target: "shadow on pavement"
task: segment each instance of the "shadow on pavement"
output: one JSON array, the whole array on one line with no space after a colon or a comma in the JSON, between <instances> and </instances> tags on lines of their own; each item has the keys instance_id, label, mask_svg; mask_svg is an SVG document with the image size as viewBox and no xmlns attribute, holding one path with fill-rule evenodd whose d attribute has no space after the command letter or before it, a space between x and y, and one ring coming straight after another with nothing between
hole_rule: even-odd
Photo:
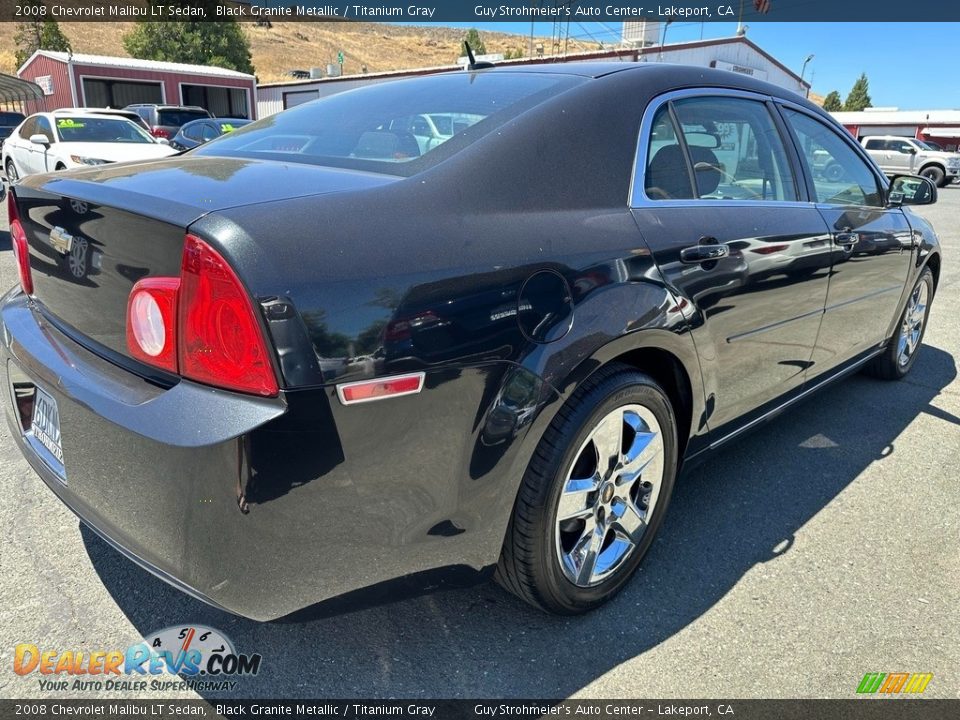
<instances>
[{"instance_id":1,"label":"shadow on pavement","mask_svg":"<svg viewBox=\"0 0 960 720\"><path fill-rule=\"evenodd\" d=\"M712 608L753 568L791 550L795 533L871 465L898 452L897 438L920 413L930 413L960 428L960 418L932 407L931 401L956 378L955 361L948 353L927 345L906 382L889 383L856 376L836 384L724 450L679 483L661 533L637 576L609 606L584 618L555 618L536 612L492 584L440 592L331 615L320 610L307 621L258 624L214 610L174 590L120 556L84 527L82 536L95 569L115 600L141 634L184 623L203 623L219 629L232 638L239 652L263 654L263 668L258 676L241 680L234 697L567 697L620 664L669 639Z\"/></svg>"}]
</instances>

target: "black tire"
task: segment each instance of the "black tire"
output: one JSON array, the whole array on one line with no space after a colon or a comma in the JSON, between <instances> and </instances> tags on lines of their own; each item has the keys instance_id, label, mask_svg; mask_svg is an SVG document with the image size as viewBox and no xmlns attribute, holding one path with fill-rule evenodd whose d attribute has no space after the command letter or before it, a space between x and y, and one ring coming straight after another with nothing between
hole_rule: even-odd
<instances>
[{"instance_id":1,"label":"black tire","mask_svg":"<svg viewBox=\"0 0 960 720\"><path fill-rule=\"evenodd\" d=\"M677 467L677 432L675 415L666 394L653 379L627 365L611 364L591 375L559 411L541 439L522 481L495 576L501 586L537 608L558 614L571 615L587 612L605 603L624 587L649 549L668 506ZM659 424L663 471L653 509L648 511L645 529L621 562L606 577L589 587L578 586L566 576L559 556L561 543L558 516L560 496L575 463L585 452L584 446L600 422L618 409L639 406L650 412ZM649 487L642 473L637 473L635 484ZM611 545L612 533L605 540L598 555ZM615 517L611 504L607 521ZM601 492L595 501L599 507Z\"/></svg>"},{"instance_id":2,"label":"black tire","mask_svg":"<svg viewBox=\"0 0 960 720\"><path fill-rule=\"evenodd\" d=\"M58 163L55 168L55 171L61 171L66 170L66 166L61 163Z\"/></svg>"},{"instance_id":3,"label":"black tire","mask_svg":"<svg viewBox=\"0 0 960 720\"><path fill-rule=\"evenodd\" d=\"M933 275L929 268L925 268L914 285L905 307L899 319L896 334L882 353L864 367L864 373L877 378L887 380L900 380L908 374L914 363L922 343L934 294L934 282ZM925 286L925 301L918 335L909 354L904 361L902 356L903 348L900 342L904 334L908 315L913 313L913 302L918 293L922 293L921 286Z\"/></svg>"},{"instance_id":4,"label":"black tire","mask_svg":"<svg viewBox=\"0 0 960 720\"><path fill-rule=\"evenodd\" d=\"M921 170L920 175L930 180L938 187L943 187L946 179L945 172L938 166L927 166Z\"/></svg>"},{"instance_id":5,"label":"black tire","mask_svg":"<svg viewBox=\"0 0 960 720\"><path fill-rule=\"evenodd\" d=\"M5 170L6 175L8 184L12 185L19 180L19 176L14 165L12 160L8 159Z\"/></svg>"}]
</instances>

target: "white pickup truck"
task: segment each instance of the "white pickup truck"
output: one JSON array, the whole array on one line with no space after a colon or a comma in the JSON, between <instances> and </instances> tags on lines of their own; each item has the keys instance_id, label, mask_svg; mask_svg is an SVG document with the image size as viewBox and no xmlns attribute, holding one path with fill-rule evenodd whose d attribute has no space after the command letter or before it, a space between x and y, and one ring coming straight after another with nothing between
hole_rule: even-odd
<instances>
[{"instance_id":1,"label":"white pickup truck","mask_svg":"<svg viewBox=\"0 0 960 720\"><path fill-rule=\"evenodd\" d=\"M940 187L950 184L955 178L960 177L960 153L955 153L940 151L917 139L895 136L866 136L861 139L861 143L883 172L889 175L900 174L918 174L928 178Z\"/></svg>"}]
</instances>

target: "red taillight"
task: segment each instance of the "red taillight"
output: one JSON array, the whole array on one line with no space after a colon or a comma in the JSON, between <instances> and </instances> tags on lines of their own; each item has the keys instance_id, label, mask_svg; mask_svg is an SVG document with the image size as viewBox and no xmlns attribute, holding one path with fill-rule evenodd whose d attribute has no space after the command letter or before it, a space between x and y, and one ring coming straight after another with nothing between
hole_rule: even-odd
<instances>
[{"instance_id":1,"label":"red taillight","mask_svg":"<svg viewBox=\"0 0 960 720\"><path fill-rule=\"evenodd\" d=\"M169 132L165 129L158 126L153 126L151 130L152 135L159 138L169 138Z\"/></svg>"},{"instance_id":2,"label":"red taillight","mask_svg":"<svg viewBox=\"0 0 960 720\"><path fill-rule=\"evenodd\" d=\"M387 398L418 393L422 390L425 376L423 372L410 374L342 384L337 386L338 397L344 405L366 402Z\"/></svg>"},{"instance_id":3,"label":"red taillight","mask_svg":"<svg viewBox=\"0 0 960 720\"><path fill-rule=\"evenodd\" d=\"M235 273L223 257L203 240L191 235L186 235L180 278L150 277L136 283L127 299L127 343L131 356L143 362L196 381L226 389L274 397L278 392L278 384L254 306Z\"/></svg>"},{"instance_id":4,"label":"red taillight","mask_svg":"<svg viewBox=\"0 0 960 720\"><path fill-rule=\"evenodd\" d=\"M252 302L232 269L219 253L202 240L187 234L182 263L179 304L179 368L181 374L194 380L234 390L268 396L277 395L278 387L272 364Z\"/></svg>"},{"instance_id":5,"label":"red taillight","mask_svg":"<svg viewBox=\"0 0 960 720\"><path fill-rule=\"evenodd\" d=\"M13 192L11 189L8 194L8 214L9 230L11 238L11 244L17 265L20 284L26 294L33 295L33 285L30 264L28 241L20 219Z\"/></svg>"},{"instance_id":6,"label":"red taillight","mask_svg":"<svg viewBox=\"0 0 960 720\"><path fill-rule=\"evenodd\" d=\"M177 373L177 339L176 335L177 293L180 283L180 278L153 277L141 280L135 284L128 299L126 336L128 349L134 358L174 373Z\"/></svg>"}]
</instances>

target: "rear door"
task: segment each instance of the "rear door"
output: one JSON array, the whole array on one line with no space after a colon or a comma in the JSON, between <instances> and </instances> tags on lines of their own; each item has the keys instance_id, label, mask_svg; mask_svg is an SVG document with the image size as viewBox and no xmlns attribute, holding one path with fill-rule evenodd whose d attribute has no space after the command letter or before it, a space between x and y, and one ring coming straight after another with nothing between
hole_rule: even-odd
<instances>
[{"instance_id":1,"label":"rear door","mask_svg":"<svg viewBox=\"0 0 960 720\"><path fill-rule=\"evenodd\" d=\"M809 190L829 229L834 250L834 262L830 277L827 301L811 373L832 368L876 347L886 338L894 320L906 282L914 252L911 229L901 208L885 208L883 178L878 175L848 136L802 108L784 104L783 116L794 135L809 181ZM844 169L840 177L827 177L812 169L812 158L825 153L829 155L832 163Z\"/></svg>"},{"instance_id":2,"label":"rear door","mask_svg":"<svg viewBox=\"0 0 960 720\"><path fill-rule=\"evenodd\" d=\"M744 416L802 385L814 345L826 299L831 247L822 216L808 199L799 171L799 163L781 120L768 97L738 91L686 90L667 94L654 102L645 114L631 204L633 215L665 279L681 299L681 310L690 321L704 372L711 431L721 436L744 420Z\"/></svg>"}]
</instances>

